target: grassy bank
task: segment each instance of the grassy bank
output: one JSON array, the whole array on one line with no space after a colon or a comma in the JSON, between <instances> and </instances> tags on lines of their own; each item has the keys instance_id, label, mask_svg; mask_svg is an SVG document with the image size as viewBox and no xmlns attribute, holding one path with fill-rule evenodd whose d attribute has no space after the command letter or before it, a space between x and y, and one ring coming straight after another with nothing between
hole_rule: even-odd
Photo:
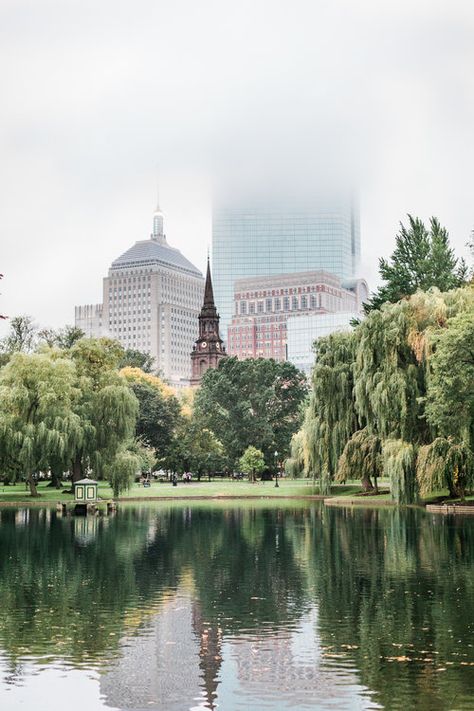
<instances>
[{"instance_id":1,"label":"grassy bank","mask_svg":"<svg viewBox=\"0 0 474 711\"><path fill-rule=\"evenodd\" d=\"M319 495L319 489L306 479L294 480L279 480L279 487L275 487L273 481L252 483L245 481L230 481L224 480L193 482L186 484L179 482L177 487L173 487L171 483L161 483L153 482L150 487L146 488L139 484L135 484L126 492L121 495L120 500L137 500L142 501L158 499L174 498L193 499L210 498L295 497L311 497ZM51 503L72 501L74 495L63 493L62 489L49 488L47 483L40 482L38 486L39 499L33 499L23 483L8 486L0 485L0 503L32 502ZM333 487L334 492L343 495L355 494L360 488L355 481L354 485ZM113 495L110 486L105 482L99 482L99 497L103 499L111 499ZM70 486L66 482L62 488Z\"/></svg>"},{"instance_id":2,"label":"grassy bank","mask_svg":"<svg viewBox=\"0 0 474 711\"><path fill-rule=\"evenodd\" d=\"M232 481L224 480L193 482L189 484L178 483L174 488L171 483L153 482L150 487L146 488L139 484L135 484L120 496L120 501L147 501L172 499L197 500L203 499L260 498L314 497L323 498L317 486L307 479L279 479L279 488L275 487L274 482L258 482L254 484L247 481ZM39 498L33 499L23 483L9 486L0 485L0 504L31 503L43 504L73 501L73 494L63 493L62 489L70 487L66 482L60 490L49 487L47 483L41 482L38 486ZM359 481L352 481L342 485L332 486L330 496L335 504L338 502L366 506L381 505L391 503L391 497L387 491L388 482L382 481L378 484L384 493L368 496L362 495ZM99 497L105 500L113 498L112 490L106 482L99 482ZM422 503L435 503L448 497L448 491L436 491ZM466 501L474 499L473 495L466 497ZM453 499L448 503L456 503Z\"/></svg>"}]
</instances>

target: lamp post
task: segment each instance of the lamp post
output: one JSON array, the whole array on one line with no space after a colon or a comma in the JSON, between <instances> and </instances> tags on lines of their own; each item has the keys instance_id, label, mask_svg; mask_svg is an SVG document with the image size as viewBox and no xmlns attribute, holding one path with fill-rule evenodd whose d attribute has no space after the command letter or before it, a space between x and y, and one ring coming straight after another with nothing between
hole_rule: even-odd
<instances>
[{"instance_id":1,"label":"lamp post","mask_svg":"<svg viewBox=\"0 0 474 711\"><path fill-rule=\"evenodd\" d=\"M278 451L275 451L274 455L275 457L276 468L275 481L275 487L278 488L279 488L278 477Z\"/></svg>"}]
</instances>

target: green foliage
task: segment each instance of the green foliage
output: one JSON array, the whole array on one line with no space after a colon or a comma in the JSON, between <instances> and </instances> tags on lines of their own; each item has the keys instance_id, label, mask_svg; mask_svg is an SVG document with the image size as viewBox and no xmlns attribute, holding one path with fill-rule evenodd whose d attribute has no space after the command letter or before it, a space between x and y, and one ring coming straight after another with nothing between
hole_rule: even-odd
<instances>
[{"instance_id":1,"label":"green foliage","mask_svg":"<svg viewBox=\"0 0 474 711\"><path fill-rule=\"evenodd\" d=\"M182 452L185 469L197 474L199 480L202 475L206 473L210 476L215 472L224 469L227 464L223 446L212 431L202 426L194 416L190 421L186 421L182 438Z\"/></svg>"},{"instance_id":2,"label":"green foliage","mask_svg":"<svg viewBox=\"0 0 474 711\"><path fill-rule=\"evenodd\" d=\"M449 244L448 232L434 216L430 220L429 230L420 219L408 215L409 226L406 227L400 222L400 230L396 238L396 247L389 260L380 259L379 264L380 275L384 283L366 306L366 312L378 309L385 303L394 303L420 290L426 291L433 287L446 291L460 286L466 280L466 267L463 261L456 258Z\"/></svg>"},{"instance_id":3,"label":"green foliage","mask_svg":"<svg viewBox=\"0 0 474 711\"><path fill-rule=\"evenodd\" d=\"M381 476L382 472L381 449L381 440L377 435L369 434L368 430L365 428L354 433L347 442L340 458L336 478L339 482L344 482L350 479L361 479L362 486L365 491L370 491L377 488L377 478Z\"/></svg>"},{"instance_id":4,"label":"green foliage","mask_svg":"<svg viewBox=\"0 0 474 711\"><path fill-rule=\"evenodd\" d=\"M326 493L335 476L340 480L361 476L364 488L369 488L372 477L380 474L380 466L392 482L392 496L400 503L413 503L417 496L417 466L419 471L418 481L424 493L432 489L441 478L452 492L463 492L470 484L470 461L466 447L472 454L474 442L474 359L472 351L474 340L474 288L465 287L444 293L434 289L427 293L419 292L395 304L386 304L379 310L374 310L349 334L322 339L317 346L311 397L299 438L293 440L294 448L290 465L295 471L310 473L321 481L321 488ZM451 470L441 471L441 463L435 455L440 445L440 439L432 451L428 448L438 438L450 438L451 443L444 453L445 461L452 457ZM459 478L458 484L453 484L454 476ZM379 447L384 452L380 460Z\"/></svg>"},{"instance_id":5,"label":"green foliage","mask_svg":"<svg viewBox=\"0 0 474 711\"><path fill-rule=\"evenodd\" d=\"M265 469L265 459L262 451L253 446L249 446L242 455L239 460L239 467L242 472L247 473L252 482L256 480L256 476Z\"/></svg>"},{"instance_id":6,"label":"green foliage","mask_svg":"<svg viewBox=\"0 0 474 711\"><path fill-rule=\"evenodd\" d=\"M124 350L119 363L120 368L130 367L134 368L138 368L142 370L146 373L151 373L153 369L154 359L150 354L133 349L124 349Z\"/></svg>"},{"instance_id":7,"label":"green foliage","mask_svg":"<svg viewBox=\"0 0 474 711\"><path fill-rule=\"evenodd\" d=\"M75 326L68 325L63 328L58 330L50 329L43 329L39 331L38 336L48 346L52 348L55 347L61 350L67 350L71 348L80 340L85 337L85 333L79 328Z\"/></svg>"},{"instance_id":8,"label":"green foliage","mask_svg":"<svg viewBox=\"0 0 474 711\"><path fill-rule=\"evenodd\" d=\"M302 441L301 446L305 474L320 480L320 485L322 493L329 493L330 483L334 479L340 457L347 441L359 426L353 398L353 371L355 355L355 341L353 333L336 333L319 340L315 346L316 361L312 376L312 390L302 429Z\"/></svg>"},{"instance_id":9,"label":"green foliage","mask_svg":"<svg viewBox=\"0 0 474 711\"><path fill-rule=\"evenodd\" d=\"M124 449L119 449L116 453L113 459L107 462L104 468L105 477L109 482L115 498L119 497L121 493L129 489L136 476L142 469L143 459L134 452Z\"/></svg>"},{"instance_id":10,"label":"green foliage","mask_svg":"<svg viewBox=\"0 0 474 711\"><path fill-rule=\"evenodd\" d=\"M263 451L268 466L274 466L274 451L278 450L283 460L289 452L291 438L301 423L301 405L307 394L306 378L290 363L264 359L250 359L241 361L236 358L226 358L216 370L209 370L204 376L194 404L195 415L203 428L210 429L222 445L231 462L236 462L248 446L253 444Z\"/></svg>"},{"instance_id":11,"label":"green foliage","mask_svg":"<svg viewBox=\"0 0 474 711\"><path fill-rule=\"evenodd\" d=\"M66 470L77 448L81 446L83 434L79 417L74 411L74 405L77 401L79 393L76 384L74 364L66 359L51 359L46 355L15 353L0 373L0 470L12 480L22 478L29 482L32 495L37 495L33 476L37 471L51 469Z\"/></svg>"},{"instance_id":12,"label":"green foliage","mask_svg":"<svg viewBox=\"0 0 474 711\"><path fill-rule=\"evenodd\" d=\"M434 335L435 350L431 359L431 370L430 384L427 400L427 418L439 431L465 441L473 450L474 446L474 307L470 307L451 319L448 329L438 329Z\"/></svg>"},{"instance_id":13,"label":"green foliage","mask_svg":"<svg viewBox=\"0 0 474 711\"><path fill-rule=\"evenodd\" d=\"M180 405L175 396L165 397L160 389L145 381L130 381L130 387L138 401L139 405L138 417L136 423L136 436L149 447L153 448L157 459L162 460L166 458L172 446L177 428L181 422Z\"/></svg>"},{"instance_id":14,"label":"green foliage","mask_svg":"<svg viewBox=\"0 0 474 711\"><path fill-rule=\"evenodd\" d=\"M416 446L400 439L388 439L383 444L383 448L384 474L389 477L392 496L397 503L402 504L409 504L415 502L417 498L416 464L417 450Z\"/></svg>"},{"instance_id":15,"label":"green foliage","mask_svg":"<svg viewBox=\"0 0 474 711\"><path fill-rule=\"evenodd\" d=\"M467 489L474 486L474 457L471 448L463 442L456 442L451 438L438 437L431 443L420 448L417 460L417 469L416 473L420 494L424 496L435 490L448 488L451 496L464 498Z\"/></svg>"},{"instance_id":16,"label":"green foliage","mask_svg":"<svg viewBox=\"0 0 474 711\"><path fill-rule=\"evenodd\" d=\"M14 353L0 374L0 473L11 480L23 479L28 480L32 494L36 496L35 474L50 471L55 481L60 481L63 473L71 471L73 480L81 479L90 469L97 478L103 477L126 444L133 441L138 407L137 399L117 370L117 366L120 350L114 342L107 339L81 339L68 351L51 350L37 354ZM119 470L124 472L124 463L121 459Z\"/></svg>"}]
</instances>

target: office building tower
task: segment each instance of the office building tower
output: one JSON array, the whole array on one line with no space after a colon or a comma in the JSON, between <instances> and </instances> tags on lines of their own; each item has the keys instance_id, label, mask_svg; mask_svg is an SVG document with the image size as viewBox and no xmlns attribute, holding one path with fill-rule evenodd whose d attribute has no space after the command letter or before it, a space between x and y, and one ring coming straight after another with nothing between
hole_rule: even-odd
<instances>
[{"instance_id":1,"label":"office building tower","mask_svg":"<svg viewBox=\"0 0 474 711\"><path fill-rule=\"evenodd\" d=\"M221 329L223 337L227 339L227 330L233 314L234 283L241 278L317 270L324 270L344 280L356 277L360 253L360 234L358 209L352 200L332 199L295 200L253 203L249 201L247 206L233 205L231 200L218 202L213 211L213 271L216 305L221 317Z\"/></svg>"},{"instance_id":2,"label":"office building tower","mask_svg":"<svg viewBox=\"0 0 474 711\"><path fill-rule=\"evenodd\" d=\"M228 330L228 353L241 359L262 357L283 360L289 359L288 348L288 323L310 315L316 320L323 315L349 312L360 315L363 302L367 300L368 294L367 284L362 280L352 280L346 283L336 276L324 271L312 271L290 274L280 274L264 277L237 280L235 284L234 303L234 315ZM311 356L311 345L308 353L305 352L305 364Z\"/></svg>"},{"instance_id":3,"label":"office building tower","mask_svg":"<svg viewBox=\"0 0 474 711\"><path fill-rule=\"evenodd\" d=\"M113 262L103 282L103 302L101 314L101 327L90 335L106 335L119 341L123 347L149 353L154 359L154 367L174 386L188 385L191 374L191 368L189 355L198 334L198 318L203 299L204 281L202 273L178 250L168 244L164 233L163 214L158 206L153 216L153 232L149 239L138 241ZM81 326L86 316L90 319L100 305L91 307L76 307L76 325Z\"/></svg>"}]
</instances>

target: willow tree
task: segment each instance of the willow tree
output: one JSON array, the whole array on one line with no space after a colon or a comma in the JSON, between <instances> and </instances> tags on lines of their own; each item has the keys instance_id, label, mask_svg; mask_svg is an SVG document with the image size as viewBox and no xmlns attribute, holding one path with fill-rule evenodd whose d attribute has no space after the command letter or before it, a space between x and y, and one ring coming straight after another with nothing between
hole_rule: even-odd
<instances>
[{"instance_id":1,"label":"willow tree","mask_svg":"<svg viewBox=\"0 0 474 711\"><path fill-rule=\"evenodd\" d=\"M81 444L76 448L71 463L73 481L79 480L90 468L99 479L110 472L110 465L117 453L133 440L138 410L138 402L135 396L117 370L122 352L121 347L115 342L108 339L84 339L77 342L70 351L70 355L76 366L77 384L80 394L75 403L75 412L79 416L83 433Z\"/></svg>"},{"instance_id":2,"label":"willow tree","mask_svg":"<svg viewBox=\"0 0 474 711\"><path fill-rule=\"evenodd\" d=\"M346 443L345 447L339 460L336 478L339 482L343 483L350 479L356 479L360 478L362 487L366 492L377 491L377 480L382 474L382 456L381 440L377 435L371 434L365 428L354 433Z\"/></svg>"},{"instance_id":3,"label":"willow tree","mask_svg":"<svg viewBox=\"0 0 474 711\"><path fill-rule=\"evenodd\" d=\"M74 364L64 358L52 359L46 354L31 354L15 353L0 373L0 470L14 480L22 478L28 483L32 496L37 496L35 473L52 469L65 471L72 456L82 441L83 432L79 416L73 411L79 395Z\"/></svg>"},{"instance_id":4,"label":"willow tree","mask_svg":"<svg viewBox=\"0 0 474 711\"><path fill-rule=\"evenodd\" d=\"M321 491L328 494L331 482L335 477L340 456L348 439L360 427L354 404L353 393L354 384L353 371L355 356L355 338L353 333L337 333L321 339L315 345L316 360L312 376L312 391L302 430L303 441L302 446L306 473L320 480Z\"/></svg>"}]
</instances>

